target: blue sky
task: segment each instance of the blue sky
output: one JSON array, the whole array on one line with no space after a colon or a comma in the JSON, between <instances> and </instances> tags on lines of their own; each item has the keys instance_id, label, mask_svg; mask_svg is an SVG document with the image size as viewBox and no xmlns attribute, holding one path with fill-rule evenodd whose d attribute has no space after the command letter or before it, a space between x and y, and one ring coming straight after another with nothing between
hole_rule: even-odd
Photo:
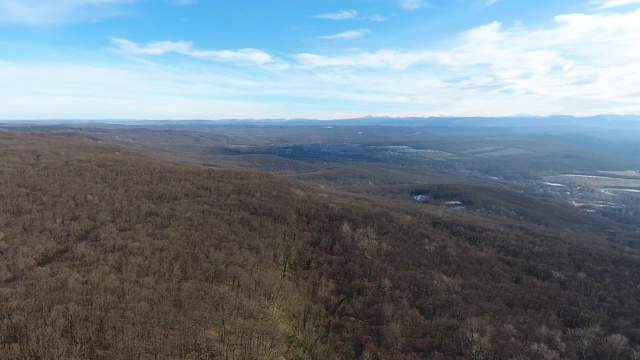
<instances>
[{"instance_id":1,"label":"blue sky","mask_svg":"<svg viewBox=\"0 0 640 360\"><path fill-rule=\"evenodd\" d=\"M447 0L0 0L0 119L213 119L236 118L312 118L327 119L366 116L483 116L572 114L577 116L608 113L640 114L640 0Z\"/></svg>"}]
</instances>

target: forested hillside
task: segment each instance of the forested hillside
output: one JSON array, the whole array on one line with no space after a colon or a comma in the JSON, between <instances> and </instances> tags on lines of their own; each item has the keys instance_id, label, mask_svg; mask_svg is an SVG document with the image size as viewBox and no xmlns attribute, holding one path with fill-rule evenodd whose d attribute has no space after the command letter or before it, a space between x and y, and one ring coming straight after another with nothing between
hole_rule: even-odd
<instances>
[{"instance_id":1,"label":"forested hillside","mask_svg":"<svg viewBox=\"0 0 640 360\"><path fill-rule=\"evenodd\" d=\"M264 173L168 163L110 145L68 140L49 135L0 133L0 343L0 359L285 359L640 359L640 254L636 248L619 245L640 240L637 235L612 227L608 234L626 237L615 244L597 235L505 218L500 221L453 209L325 190Z\"/></svg>"}]
</instances>

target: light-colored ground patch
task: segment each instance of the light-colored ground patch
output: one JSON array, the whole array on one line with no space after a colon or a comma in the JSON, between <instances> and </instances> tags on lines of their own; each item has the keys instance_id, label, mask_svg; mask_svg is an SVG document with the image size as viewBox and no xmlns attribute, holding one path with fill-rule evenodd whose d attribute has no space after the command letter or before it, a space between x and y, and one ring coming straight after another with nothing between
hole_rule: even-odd
<instances>
[{"instance_id":1,"label":"light-colored ground patch","mask_svg":"<svg viewBox=\"0 0 640 360\"><path fill-rule=\"evenodd\" d=\"M574 200L572 200L568 202L570 203L576 207L580 207L603 208L624 208L624 205L620 204L612 203L613 202L596 201L578 202Z\"/></svg>"},{"instance_id":2,"label":"light-colored ground patch","mask_svg":"<svg viewBox=\"0 0 640 360\"><path fill-rule=\"evenodd\" d=\"M407 154L416 155L421 157L434 159L443 158L452 158L456 156L450 153L438 150L428 149L416 149L408 146L398 145L393 146L385 146L380 148L388 149L390 154Z\"/></svg>"},{"instance_id":3,"label":"light-colored ground patch","mask_svg":"<svg viewBox=\"0 0 640 360\"><path fill-rule=\"evenodd\" d=\"M479 157L483 157L488 158L488 157L509 156L527 154L531 152L529 151L518 148L511 147L507 147L487 146L489 147L484 147L467 150L463 152L463 153Z\"/></svg>"},{"instance_id":4,"label":"light-colored ground patch","mask_svg":"<svg viewBox=\"0 0 640 360\"><path fill-rule=\"evenodd\" d=\"M623 171L599 171L600 173L607 174L615 176L620 176L638 178L640 179L640 172L633 170L627 170Z\"/></svg>"},{"instance_id":5,"label":"light-colored ground patch","mask_svg":"<svg viewBox=\"0 0 640 360\"><path fill-rule=\"evenodd\" d=\"M416 153L416 155L417 155L424 158L439 159L451 159L456 158L456 156L450 153L442 151L436 150L426 150Z\"/></svg>"},{"instance_id":6,"label":"light-colored ground patch","mask_svg":"<svg viewBox=\"0 0 640 360\"><path fill-rule=\"evenodd\" d=\"M640 190L638 189L615 188L604 188L599 190L603 192L610 195L629 194L628 193L636 194L640 194Z\"/></svg>"},{"instance_id":7,"label":"light-colored ground patch","mask_svg":"<svg viewBox=\"0 0 640 360\"><path fill-rule=\"evenodd\" d=\"M463 151L463 153L470 154L474 154L490 152L503 149L501 147L493 146L486 146L488 147L483 147L471 149Z\"/></svg>"},{"instance_id":8,"label":"light-colored ground patch","mask_svg":"<svg viewBox=\"0 0 640 360\"><path fill-rule=\"evenodd\" d=\"M554 187L567 187L567 185L556 183L547 182L543 182L543 184Z\"/></svg>"},{"instance_id":9,"label":"light-colored ground patch","mask_svg":"<svg viewBox=\"0 0 640 360\"><path fill-rule=\"evenodd\" d=\"M508 156L521 155L530 153L530 152L523 149L515 148L508 148L504 149L491 152L479 154L477 154L477 156L482 157L489 157Z\"/></svg>"},{"instance_id":10,"label":"light-colored ground patch","mask_svg":"<svg viewBox=\"0 0 640 360\"><path fill-rule=\"evenodd\" d=\"M543 177L545 181L567 185L571 185L586 186L594 188L619 188L640 189L640 180L630 179L623 179L610 177L587 175L564 174L562 175L556 175Z\"/></svg>"}]
</instances>

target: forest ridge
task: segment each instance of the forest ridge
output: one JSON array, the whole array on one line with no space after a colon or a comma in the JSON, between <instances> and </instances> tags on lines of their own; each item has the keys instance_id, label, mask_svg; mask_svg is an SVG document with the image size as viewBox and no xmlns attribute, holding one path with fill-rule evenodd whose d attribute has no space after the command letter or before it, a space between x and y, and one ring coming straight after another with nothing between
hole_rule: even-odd
<instances>
[{"instance_id":1,"label":"forest ridge","mask_svg":"<svg viewBox=\"0 0 640 360\"><path fill-rule=\"evenodd\" d=\"M357 359L517 359L635 359L640 357L640 295L637 239L629 225L575 210L496 187L468 187L465 201L481 203L485 192L504 200L501 212L465 211L440 205L436 198L452 191L460 195L460 188L425 185L435 202L421 204L392 198L397 190L418 190L408 172L404 184L386 188L387 194L354 191L325 183L338 173L325 169L303 182L296 177L224 165L229 155L214 154L221 162L203 167L192 147L151 157L144 147L135 151L105 134L32 134L0 132L0 155L3 160L0 175L0 235L0 357L10 359L217 359ZM243 167L257 157L274 161L282 156L241 154ZM531 213L508 211L511 196ZM369 165L348 165L352 180ZM557 211L556 222L547 220L535 211ZM286 167L301 160L294 159L276 166ZM395 174L390 167L371 167Z\"/></svg>"}]
</instances>

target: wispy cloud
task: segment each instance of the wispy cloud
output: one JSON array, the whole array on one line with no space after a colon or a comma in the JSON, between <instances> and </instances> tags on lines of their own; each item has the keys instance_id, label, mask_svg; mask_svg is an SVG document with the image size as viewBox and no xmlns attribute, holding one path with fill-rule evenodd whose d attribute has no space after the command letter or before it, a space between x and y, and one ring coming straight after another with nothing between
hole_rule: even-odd
<instances>
[{"instance_id":1,"label":"wispy cloud","mask_svg":"<svg viewBox=\"0 0 640 360\"><path fill-rule=\"evenodd\" d=\"M193 5L199 2L197 1L199 0L171 0L171 4L172 3L175 5L184 6Z\"/></svg>"},{"instance_id":2,"label":"wispy cloud","mask_svg":"<svg viewBox=\"0 0 640 360\"><path fill-rule=\"evenodd\" d=\"M366 52L353 54L333 56L328 56L306 53L296 55L296 59L301 66L312 68L353 67L376 68L387 68L395 70L404 70L416 65L428 63L437 63L450 61L446 53L442 53L431 51L401 51L386 49L373 52Z\"/></svg>"},{"instance_id":3,"label":"wispy cloud","mask_svg":"<svg viewBox=\"0 0 640 360\"><path fill-rule=\"evenodd\" d=\"M97 21L106 18L123 14L125 10L124 5L133 3L137 0L59 0L55 1L49 0L0 0L0 24L21 25L49 25L69 22L88 21Z\"/></svg>"},{"instance_id":4,"label":"wispy cloud","mask_svg":"<svg viewBox=\"0 0 640 360\"><path fill-rule=\"evenodd\" d=\"M427 4L425 0L399 0L399 3L402 8L409 11L413 11L426 6Z\"/></svg>"},{"instance_id":5,"label":"wispy cloud","mask_svg":"<svg viewBox=\"0 0 640 360\"><path fill-rule=\"evenodd\" d=\"M47 65L0 62L0 67L7 72L0 79L0 97L12 103L11 107L3 106L0 117L6 119L38 119L47 118L98 119L113 118L162 119L251 117L256 114L275 115L270 104L233 98L240 91L247 94L260 88L258 82L238 75L228 76L218 74L219 69L212 70L207 67L185 70L178 67L167 67L152 63L124 66L102 64L98 65L89 65L52 63Z\"/></svg>"},{"instance_id":6,"label":"wispy cloud","mask_svg":"<svg viewBox=\"0 0 640 360\"><path fill-rule=\"evenodd\" d=\"M550 112L571 112L577 114L608 112L607 107L637 111L637 103L640 99L637 89L640 84L640 48L634 45L640 43L640 10L623 14L569 14L555 17L555 24L544 29L506 28L497 21L465 32L447 49L400 50L384 49L372 52L353 52L333 55L305 53L297 55L296 60L306 69L322 68L326 71L340 71L341 76L369 73L386 78L386 94L395 93L408 102L422 97L426 90L412 87L412 96L400 89L401 84L392 80L391 75L400 78L398 74L428 75L432 84L438 80L442 87L439 99L447 92L451 92L452 101L465 93L489 104L497 104L495 99L501 99L513 113L519 112L516 105L530 113L540 113L540 104L545 104ZM525 99L536 99L538 103L532 107Z\"/></svg>"},{"instance_id":7,"label":"wispy cloud","mask_svg":"<svg viewBox=\"0 0 640 360\"><path fill-rule=\"evenodd\" d=\"M356 30L350 30L335 34L323 36L318 37L321 39L336 39L351 40L360 38L370 32L370 30L368 29L360 29Z\"/></svg>"},{"instance_id":8,"label":"wispy cloud","mask_svg":"<svg viewBox=\"0 0 640 360\"><path fill-rule=\"evenodd\" d=\"M598 6L598 7L602 9L618 7L629 5L640 4L640 0L603 0L599 1L593 1L592 3Z\"/></svg>"},{"instance_id":9,"label":"wispy cloud","mask_svg":"<svg viewBox=\"0 0 640 360\"><path fill-rule=\"evenodd\" d=\"M209 60L226 61L248 63L261 65L275 61L271 55L263 51L257 49L249 48L234 50L201 50L194 48L192 42L184 41L162 41L152 42L145 44L139 44L126 39L112 39L112 42L117 45L120 50L130 54L158 56L170 53L175 53L194 58Z\"/></svg>"},{"instance_id":10,"label":"wispy cloud","mask_svg":"<svg viewBox=\"0 0 640 360\"><path fill-rule=\"evenodd\" d=\"M384 22L389 20L389 18L385 16L381 15L372 15L370 16L364 16L359 19L370 21L373 22Z\"/></svg>"},{"instance_id":11,"label":"wispy cloud","mask_svg":"<svg viewBox=\"0 0 640 360\"><path fill-rule=\"evenodd\" d=\"M0 118L139 118L334 117L372 115L414 116L439 114L448 115L493 116L527 113L541 115L560 113L587 115L602 113L639 113L640 99L640 10L623 12L576 13L557 16L547 25L530 28L493 22L467 30L436 47L371 49L364 51L353 48L279 55L288 61L288 66L278 67L280 60L259 49L221 50L204 50L187 41L165 41L138 43L125 39L112 39L112 45L120 52L77 54L66 63L46 63L0 60L0 97L3 101ZM145 60L128 62L122 54Z\"/></svg>"},{"instance_id":12,"label":"wispy cloud","mask_svg":"<svg viewBox=\"0 0 640 360\"><path fill-rule=\"evenodd\" d=\"M317 18L335 20L343 20L355 18L357 15L357 11L355 10L340 10L340 11L333 13L326 13L315 15L312 17Z\"/></svg>"}]
</instances>

